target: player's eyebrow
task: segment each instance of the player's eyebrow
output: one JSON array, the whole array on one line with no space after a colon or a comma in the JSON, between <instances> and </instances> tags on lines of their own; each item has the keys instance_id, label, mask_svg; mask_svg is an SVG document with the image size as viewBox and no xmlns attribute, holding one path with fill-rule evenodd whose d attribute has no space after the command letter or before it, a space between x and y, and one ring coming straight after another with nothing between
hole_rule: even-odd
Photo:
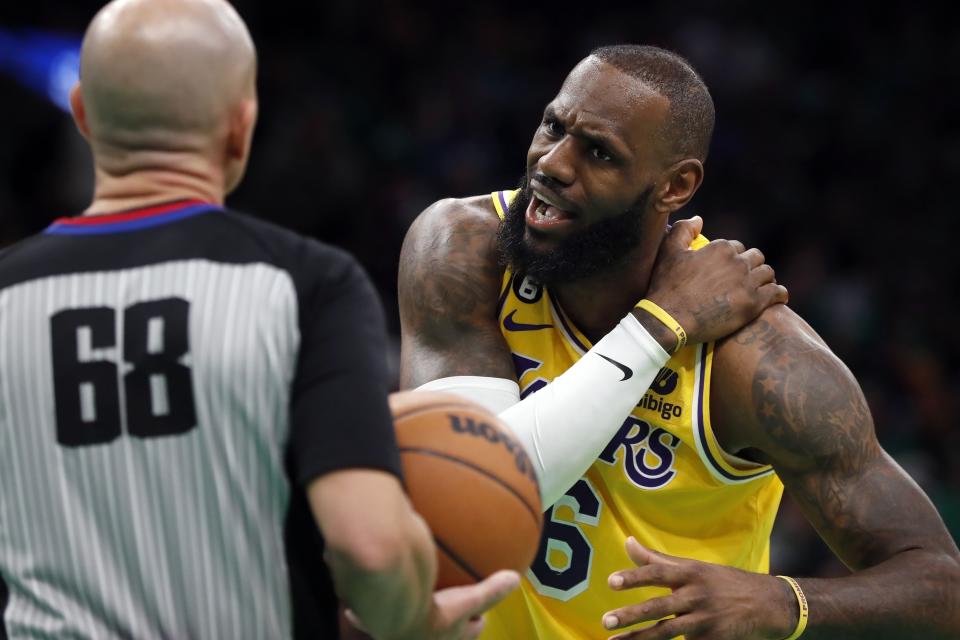
<instances>
[{"instance_id":1,"label":"player's eyebrow","mask_svg":"<svg viewBox=\"0 0 960 640\"><path fill-rule=\"evenodd\" d=\"M573 134L591 143L601 147L607 150L614 156L621 159L627 159L633 156L631 151L619 136L614 135L598 129L593 125L587 124L585 125L580 125L579 130Z\"/></svg>"},{"instance_id":2,"label":"player's eyebrow","mask_svg":"<svg viewBox=\"0 0 960 640\"><path fill-rule=\"evenodd\" d=\"M572 127L567 128L565 123L563 123L569 134L606 149L614 156L621 159L628 159L633 157L633 152L625 143L622 137L610 131L617 128L612 124L598 118L596 123L584 122L574 123ZM551 101L544 109L543 120L555 120L561 123L562 119Z\"/></svg>"}]
</instances>

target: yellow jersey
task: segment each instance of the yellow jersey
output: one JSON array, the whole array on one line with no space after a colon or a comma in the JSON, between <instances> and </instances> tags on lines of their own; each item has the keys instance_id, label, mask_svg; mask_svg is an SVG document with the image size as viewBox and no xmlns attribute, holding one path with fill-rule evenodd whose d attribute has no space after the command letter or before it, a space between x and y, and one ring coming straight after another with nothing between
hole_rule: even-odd
<instances>
[{"instance_id":1,"label":"yellow jersey","mask_svg":"<svg viewBox=\"0 0 960 640\"><path fill-rule=\"evenodd\" d=\"M711 427L709 405L713 344L692 344L673 355L589 470L544 515L544 530L537 556L518 590L490 612L481 640L578 639L606 638L611 634L600 624L604 612L668 593L667 589L645 588L616 592L607 586L610 573L634 566L625 551L625 539L631 535L648 548L669 554L766 573L769 569L769 536L784 488L772 468L736 460L722 451ZM501 330L510 348L523 398L536 391L573 365L592 346L543 285L508 269L504 276L498 314ZM492 193L494 206L502 218L516 192L505 191ZM707 243L702 235L693 244L694 249Z\"/></svg>"}]
</instances>

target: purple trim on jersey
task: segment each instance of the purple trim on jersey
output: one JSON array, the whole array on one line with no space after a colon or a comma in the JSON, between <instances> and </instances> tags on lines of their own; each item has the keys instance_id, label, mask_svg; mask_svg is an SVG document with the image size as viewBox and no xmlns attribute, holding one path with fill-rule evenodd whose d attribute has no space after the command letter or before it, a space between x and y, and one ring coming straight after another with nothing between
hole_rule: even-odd
<instances>
[{"instance_id":1,"label":"purple trim on jersey","mask_svg":"<svg viewBox=\"0 0 960 640\"><path fill-rule=\"evenodd\" d=\"M166 224L209 212L223 210L217 204L189 202L180 207L154 214L131 216L111 221L111 215L107 214L101 221L93 222L91 218L63 219L57 221L50 225L43 233L50 235L95 235L136 231Z\"/></svg>"},{"instance_id":2,"label":"purple trim on jersey","mask_svg":"<svg viewBox=\"0 0 960 640\"><path fill-rule=\"evenodd\" d=\"M506 200L505 195L505 191L498 191L497 194L499 200L501 204L501 207L505 217L507 213L509 206Z\"/></svg>"},{"instance_id":3,"label":"purple trim on jersey","mask_svg":"<svg viewBox=\"0 0 960 640\"><path fill-rule=\"evenodd\" d=\"M499 318L504 306L512 284L515 274L512 273L499 297L497 308L497 317ZM501 206L505 217L508 206L504 196L505 191L498 191L497 196L501 204Z\"/></svg>"},{"instance_id":4,"label":"purple trim on jersey","mask_svg":"<svg viewBox=\"0 0 960 640\"><path fill-rule=\"evenodd\" d=\"M733 481L743 481L752 479L772 473L773 470L769 468L752 474L744 475L734 475L723 469L711 452L706 436L704 418L704 403L705 377L707 364L708 344L704 343L697 347L701 350L700 357L699 385L697 391L697 407L698 429L705 456L716 471L726 478Z\"/></svg>"},{"instance_id":5,"label":"purple trim on jersey","mask_svg":"<svg viewBox=\"0 0 960 640\"><path fill-rule=\"evenodd\" d=\"M568 324L562 311L556 301L550 296L550 301L560 321L562 327L568 339L575 345L584 352L589 351L589 347L585 345L579 340L574 332Z\"/></svg>"},{"instance_id":6,"label":"purple trim on jersey","mask_svg":"<svg viewBox=\"0 0 960 640\"><path fill-rule=\"evenodd\" d=\"M515 274L511 274L511 277L507 281L500 295L497 306L497 316L498 320L502 313L506 300L511 289Z\"/></svg>"}]
</instances>

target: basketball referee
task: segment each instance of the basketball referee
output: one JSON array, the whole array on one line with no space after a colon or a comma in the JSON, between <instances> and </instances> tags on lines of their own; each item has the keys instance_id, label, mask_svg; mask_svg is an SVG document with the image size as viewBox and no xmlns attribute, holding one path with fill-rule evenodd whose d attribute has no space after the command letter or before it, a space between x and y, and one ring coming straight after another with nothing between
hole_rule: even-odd
<instances>
[{"instance_id":1,"label":"basketball referee","mask_svg":"<svg viewBox=\"0 0 960 640\"><path fill-rule=\"evenodd\" d=\"M137 638L229 638L336 637L337 592L373 636L385 638L470 638L480 632L481 613L517 585L518 575L505 571L476 586L433 593L435 549L425 524L411 509L399 483L399 460L387 405L382 309L366 275L347 253L225 209L222 202L243 175L257 112L254 45L242 20L225 0L115 0L97 14L84 37L80 83L70 96L77 126L92 148L96 178L93 202L81 217L66 217L0 255L0 575L8 594L2 618L8 637Z\"/></svg>"}]
</instances>

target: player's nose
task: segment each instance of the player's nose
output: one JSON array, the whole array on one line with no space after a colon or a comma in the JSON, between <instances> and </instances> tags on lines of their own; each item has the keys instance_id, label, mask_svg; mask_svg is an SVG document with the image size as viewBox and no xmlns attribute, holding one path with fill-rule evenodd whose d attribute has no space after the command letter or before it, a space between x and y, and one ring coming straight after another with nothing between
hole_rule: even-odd
<instances>
[{"instance_id":1,"label":"player's nose","mask_svg":"<svg viewBox=\"0 0 960 640\"><path fill-rule=\"evenodd\" d=\"M575 141L566 135L550 147L545 154L540 157L537 163L538 171L549 178L565 186L572 184L575 180L576 175L574 162L575 146Z\"/></svg>"}]
</instances>

